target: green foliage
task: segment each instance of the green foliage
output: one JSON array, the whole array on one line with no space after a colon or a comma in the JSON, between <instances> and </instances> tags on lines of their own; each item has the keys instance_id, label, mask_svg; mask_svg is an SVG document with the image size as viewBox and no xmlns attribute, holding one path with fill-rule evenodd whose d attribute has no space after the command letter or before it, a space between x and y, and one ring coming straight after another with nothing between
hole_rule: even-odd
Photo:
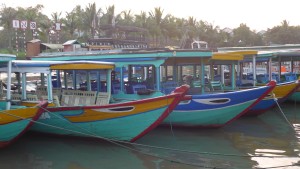
<instances>
[{"instance_id":1,"label":"green foliage","mask_svg":"<svg viewBox=\"0 0 300 169\"><path fill-rule=\"evenodd\" d=\"M18 52L14 50L8 49L0 49L0 53L5 54L9 54L16 55L18 60L22 60L26 59L26 53L24 52Z\"/></svg>"},{"instance_id":2,"label":"green foliage","mask_svg":"<svg viewBox=\"0 0 300 169\"><path fill-rule=\"evenodd\" d=\"M163 8L157 7L152 11L148 12L141 11L140 14L133 14L131 10L123 10L120 14L116 14L114 5L108 7L104 10L97 7L95 2L84 7L78 5L71 11L66 13L64 18L61 12L56 12L52 14L50 18L42 13L43 5L38 5L26 8L19 7L15 8L7 7L4 4L0 10L0 48L4 48L11 53L16 47L14 38L15 34L11 24L13 19L36 21L39 29L36 31L38 38L44 43L62 43L72 39L77 39L84 43L88 39L94 36L105 36L100 28L103 25L112 24L130 26L137 26L148 30L146 37L152 47L177 46L187 43L185 46L189 46L188 43L194 40L198 40L207 41L210 47L247 46L255 46L266 45L274 43L278 44L293 43L300 43L300 26L289 26L289 23L285 20L279 25L267 30L265 34L251 30L246 24L241 23L239 27L232 30L222 29L218 26L212 24L202 20L198 20L192 16L185 18L178 18L170 14L165 14ZM34 39L32 30L26 30L26 41ZM52 26L58 22L62 23L62 31L55 31ZM19 30L18 36L22 35L22 30Z\"/></svg>"}]
</instances>

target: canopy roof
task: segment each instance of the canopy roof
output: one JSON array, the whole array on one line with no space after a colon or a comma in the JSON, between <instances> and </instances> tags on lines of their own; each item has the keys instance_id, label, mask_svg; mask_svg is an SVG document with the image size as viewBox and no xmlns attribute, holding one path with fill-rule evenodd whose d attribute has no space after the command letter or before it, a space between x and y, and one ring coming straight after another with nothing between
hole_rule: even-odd
<instances>
[{"instance_id":1,"label":"canopy roof","mask_svg":"<svg viewBox=\"0 0 300 169\"><path fill-rule=\"evenodd\" d=\"M88 61L42 61L22 60L16 60L12 62L12 72L29 73L48 73L52 70L91 70L110 69L114 69L115 65L115 64L110 62L106 62L92 61L94 62Z\"/></svg>"}]
</instances>

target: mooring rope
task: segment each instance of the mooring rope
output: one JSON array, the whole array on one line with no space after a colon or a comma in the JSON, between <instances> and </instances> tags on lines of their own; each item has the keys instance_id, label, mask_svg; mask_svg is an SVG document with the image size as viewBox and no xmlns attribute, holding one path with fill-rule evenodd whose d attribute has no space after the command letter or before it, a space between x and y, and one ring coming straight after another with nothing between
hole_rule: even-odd
<instances>
[{"instance_id":1,"label":"mooring rope","mask_svg":"<svg viewBox=\"0 0 300 169\"><path fill-rule=\"evenodd\" d=\"M41 123L42 125L46 125L50 127L53 127L72 132L77 133L78 133L107 141L113 144L132 151L138 152L138 153L161 159L171 162L187 165L205 168L219 169L223 169L225 168L216 167L212 167L185 162L181 160L165 157L142 151L135 148L129 147L122 144L126 144L129 145L140 146L150 148L165 150L181 152L195 154L201 155L206 154L204 155L225 156L246 157L250 158L253 157L257 157L274 158L275 156L252 155L247 155L227 154L220 153L204 152L192 151L179 149L169 148L157 146L145 145L146 144L132 143L127 141L123 141L110 139L103 137L97 135L88 130L75 125L77 127L90 133L92 134L88 134L68 129L58 127ZM59 118L64 120L73 125L71 122L56 115L56 117L60 117ZM265 168L261 168L259 169L279 168L277 167L266 167ZM286 158L288 157L282 156L276 156L276 158ZM56 114L52 112L51 112L46 109L44 110L52 114ZM293 165L286 165L289 166L299 166L295 164Z\"/></svg>"},{"instance_id":2,"label":"mooring rope","mask_svg":"<svg viewBox=\"0 0 300 169\"><path fill-rule=\"evenodd\" d=\"M216 167L209 167L201 165L188 163L177 159L175 159L164 157L157 155L141 151L141 150L124 145L122 144L130 144L130 142L110 139L93 134L90 134L74 130L64 128L56 126L51 125L37 121L35 121L31 119L27 119L23 117L12 114L5 112L2 111L3 113L14 117L33 122L37 124L43 125L45 126L54 128L70 132L80 134L84 136L87 136L104 140L109 142L113 144L124 148L128 150L134 151L139 153L142 154L157 158L165 160L171 162L188 165L193 166L201 167L206 168L210 168L217 169ZM43 108L41 107L39 107L53 114L55 114ZM90 131L86 130L87 132L91 133ZM223 168L218 168L218 169L222 169ZM70 122L69 122L69 123L73 124ZM77 127L79 127L78 125Z\"/></svg>"},{"instance_id":3,"label":"mooring rope","mask_svg":"<svg viewBox=\"0 0 300 169\"><path fill-rule=\"evenodd\" d=\"M62 120L63 120L76 127L89 133L91 134L84 133L74 130L62 128L60 129L65 130L72 132L84 135L110 141L115 142L131 145L146 147L151 148L166 150L182 152L196 154L216 155L224 156L228 156L245 157L269 157L273 158L275 156L265 156L259 155L255 156L251 155L245 155L231 154L215 153L209 152L205 152L191 151L179 149L170 148L155 146L142 144L129 142L127 141L122 141L118 140L110 139L103 137L99 136L88 130L79 126L74 125L74 124L67 120L60 117L54 113L46 109L43 109L46 111L54 115ZM51 125L45 124L46 125L50 127L51 127ZM52 127L58 128L60 128L56 126L54 126ZM42 123L40 122L39 122L37 123Z\"/></svg>"},{"instance_id":4,"label":"mooring rope","mask_svg":"<svg viewBox=\"0 0 300 169\"><path fill-rule=\"evenodd\" d=\"M133 143L127 141L123 141L110 139L103 137L97 135L88 130L75 125L77 127L89 133L86 133L74 130L64 128L56 126L51 125L30 119L28 119L2 111L2 113L16 117L21 119L28 120L37 124L59 129L74 133L81 134L81 135L100 139L107 141L113 144L132 151L138 152L138 153L161 159L171 162L187 165L205 168L220 169L224 169L226 168L218 167L213 167L196 164L182 161L183 160L174 159L150 153L148 153L122 144L124 144L138 146L143 146L143 147L159 149L173 151L188 153L203 155L203 154L208 155L228 156L243 157L263 157L274 158L274 156L269 156L257 155L259 156L247 155L227 154L218 153L204 152L193 151L178 149L170 148L155 146L147 145L143 144ZM52 114L56 114L44 108L39 106L35 106L41 108L46 111ZM288 158L284 156L276 156L276 158L282 157L284 158ZM64 120L66 121L74 126L71 122L65 119ZM275 167L267 167L263 169L273 168L277 168ZM298 165L294 165L292 166L296 166ZM92 134L87 134L90 133Z\"/></svg>"},{"instance_id":5,"label":"mooring rope","mask_svg":"<svg viewBox=\"0 0 300 169\"><path fill-rule=\"evenodd\" d=\"M273 92L272 95L274 99L275 103L276 101L277 106L279 109L281 113L285 120L293 130L294 131L295 131L294 128L294 126L290 123L288 119L282 110L280 104L279 106L278 100Z\"/></svg>"}]
</instances>

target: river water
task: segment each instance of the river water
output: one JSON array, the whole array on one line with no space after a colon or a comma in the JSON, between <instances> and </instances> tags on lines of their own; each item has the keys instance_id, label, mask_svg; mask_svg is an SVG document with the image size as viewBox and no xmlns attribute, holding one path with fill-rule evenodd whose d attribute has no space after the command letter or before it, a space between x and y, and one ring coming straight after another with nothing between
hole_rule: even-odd
<instances>
[{"instance_id":1,"label":"river water","mask_svg":"<svg viewBox=\"0 0 300 169\"><path fill-rule=\"evenodd\" d=\"M4 149L0 149L0 169L103 169L193 169L203 168L230 169L266 168L295 169L300 169L299 140L299 136L300 130L296 130L300 125L300 103L297 104L289 102L280 105L280 108L276 107L262 115L258 117L252 117L242 118L220 129L182 128L162 127L157 128L136 142L136 145L129 145L119 144L97 139L86 139L70 137L62 137L41 135L33 133L28 133L12 145Z\"/></svg>"}]
</instances>

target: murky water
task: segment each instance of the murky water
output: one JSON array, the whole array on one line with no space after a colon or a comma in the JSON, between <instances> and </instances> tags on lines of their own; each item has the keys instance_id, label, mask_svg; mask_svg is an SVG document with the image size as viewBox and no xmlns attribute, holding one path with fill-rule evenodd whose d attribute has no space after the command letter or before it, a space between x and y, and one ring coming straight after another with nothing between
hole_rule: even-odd
<instances>
[{"instance_id":1,"label":"murky water","mask_svg":"<svg viewBox=\"0 0 300 169\"><path fill-rule=\"evenodd\" d=\"M300 124L300 103L296 104L292 103L286 103L281 105L281 109L289 121L286 121L279 108L275 108L258 117L242 118L223 128L217 129L201 129L197 128L189 129L182 129L167 127L159 127L135 143L143 145L119 145L96 139L86 139L59 137L31 134L27 134L10 147L0 150L0 169L97 169L101 168L108 169L117 169L121 168L136 169L191 169L200 168L233 169L268 168L293 169L300 168L299 142Z\"/></svg>"}]
</instances>

